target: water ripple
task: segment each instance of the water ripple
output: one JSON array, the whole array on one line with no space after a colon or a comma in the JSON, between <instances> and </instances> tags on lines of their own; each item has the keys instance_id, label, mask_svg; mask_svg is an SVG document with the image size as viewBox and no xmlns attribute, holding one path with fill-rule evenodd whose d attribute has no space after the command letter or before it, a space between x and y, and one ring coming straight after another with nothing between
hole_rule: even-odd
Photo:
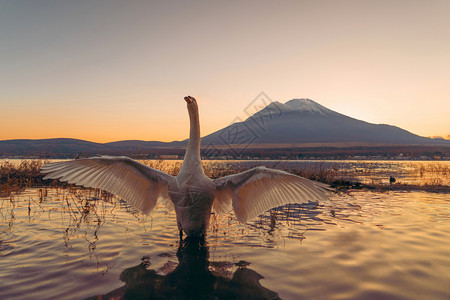
<instances>
[{"instance_id":1,"label":"water ripple","mask_svg":"<svg viewBox=\"0 0 450 300\"><path fill-rule=\"evenodd\" d=\"M317 206L289 205L269 211L247 224L240 224L232 214L226 216L212 215L206 246L207 250L204 263L209 264L209 271L223 287L216 292L220 294L229 288L228 283L239 284L251 279L260 291L276 292L283 299L401 298L418 299L424 298L443 299L450 297L449 281L450 259L448 252L450 248L450 201L445 194L418 192L376 192L359 191L332 195L332 199ZM29 189L14 197L12 202L9 198L0 198L0 265L1 299L50 298L77 299L119 291L126 284L118 278L126 270L142 271L140 265L145 262L145 270L154 270L158 276L167 276L181 264L180 247L174 213L161 206L150 216L145 217L124 206L116 199L106 202L64 190L49 190L46 198L40 201L35 190ZM234 275L242 281L231 281ZM78 209L87 205L89 210Z\"/></svg>"}]
</instances>

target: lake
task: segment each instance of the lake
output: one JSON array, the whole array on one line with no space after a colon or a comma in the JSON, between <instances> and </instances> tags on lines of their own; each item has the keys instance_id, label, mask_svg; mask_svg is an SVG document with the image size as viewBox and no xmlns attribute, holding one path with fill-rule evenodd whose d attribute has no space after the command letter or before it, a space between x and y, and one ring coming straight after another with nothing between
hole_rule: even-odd
<instances>
[{"instance_id":1,"label":"lake","mask_svg":"<svg viewBox=\"0 0 450 300\"><path fill-rule=\"evenodd\" d=\"M227 299L249 299L255 295L267 299L428 299L449 299L450 292L450 194L418 191L377 192L362 190L354 190L333 194L329 200L318 205L288 205L270 211L246 224L240 224L232 214L221 216L213 214L206 241L180 243L174 213L159 204L150 216L144 216L119 199L96 191L73 188L62 189L30 188L0 199L0 299L81 299L108 294L111 299L120 295L133 299L149 297L168 298L181 295L209 299L214 295ZM287 168L291 167L335 169L340 175L365 181L387 183L391 174L401 182L424 184L434 182L448 184L448 174L443 171L448 162L435 166L429 162L263 162L273 166ZM226 162L230 167L245 168L262 162ZM337 164L349 164L346 170Z\"/></svg>"}]
</instances>

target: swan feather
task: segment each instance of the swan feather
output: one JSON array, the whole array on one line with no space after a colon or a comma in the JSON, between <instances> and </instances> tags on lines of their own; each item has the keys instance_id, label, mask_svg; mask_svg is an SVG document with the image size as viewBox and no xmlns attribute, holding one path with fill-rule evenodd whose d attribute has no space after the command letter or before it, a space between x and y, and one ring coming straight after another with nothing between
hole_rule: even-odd
<instances>
[{"instance_id":1,"label":"swan feather","mask_svg":"<svg viewBox=\"0 0 450 300\"><path fill-rule=\"evenodd\" d=\"M328 185L310 180L284 171L265 168L266 167L258 167L236 174L227 176L213 180L216 187L214 210L221 212L225 212L233 209L238 220L243 223L257 216L271 208L290 203L299 203L316 202L327 199L328 195L327 191L330 189Z\"/></svg>"},{"instance_id":2,"label":"swan feather","mask_svg":"<svg viewBox=\"0 0 450 300\"><path fill-rule=\"evenodd\" d=\"M161 171L149 167L127 157L100 156L89 158L58 162L47 164L40 169L42 173L47 174L43 179L58 179L61 181L92 188L98 188L114 194L125 200L136 208L147 214L155 207L158 197L169 209L174 207L169 199L167 187L169 183L174 177Z\"/></svg>"}]
</instances>

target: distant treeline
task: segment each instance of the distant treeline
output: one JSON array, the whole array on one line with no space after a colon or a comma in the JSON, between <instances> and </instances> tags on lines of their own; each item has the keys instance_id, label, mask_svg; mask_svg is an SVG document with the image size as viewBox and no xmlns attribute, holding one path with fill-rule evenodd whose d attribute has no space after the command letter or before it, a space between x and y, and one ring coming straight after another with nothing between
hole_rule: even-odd
<instances>
[{"instance_id":1,"label":"distant treeline","mask_svg":"<svg viewBox=\"0 0 450 300\"><path fill-rule=\"evenodd\" d=\"M338 159L388 159L435 160L450 160L450 147L444 146L408 146L363 146L341 147L307 147L301 148L295 147L291 148L267 147L261 148L233 149L224 147L221 149L204 147L201 151L202 157L208 159ZM174 148L161 148L147 149L144 151L137 149L131 149L114 151L106 150L103 152L94 151L80 148L75 151L67 148L61 149L53 149L53 151L43 151L38 153L30 151L11 153L0 152L0 158L25 158L30 157L34 158L47 159L86 157L97 155L124 155L139 159L158 159L162 157L175 156L182 160L185 151L184 147L178 147Z\"/></svg>"},{"instance_id":2,"label":"distant treeline","mask_svg":"<svg viewBox=\"0 0 450 300\"><path fill-rule=\"evenodd\" d=\"M296 148L274 148L254 149L244 150L240 152L229 150L224 151L224 155L236 156L252 158L257 157L261 158L282 159L308 159L312 158L323 159L352 159L363 158L384 159L450 159L450 147L443 146L441 147L436 146L432 147L428 146L354 146L350 147L318 147Z\"/></svg>"}]
</instances>

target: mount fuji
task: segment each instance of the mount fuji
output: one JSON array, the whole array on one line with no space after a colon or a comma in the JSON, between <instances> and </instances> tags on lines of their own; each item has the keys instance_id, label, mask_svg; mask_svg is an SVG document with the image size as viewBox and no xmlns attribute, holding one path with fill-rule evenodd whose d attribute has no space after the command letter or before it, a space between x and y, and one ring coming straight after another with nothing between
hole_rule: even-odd
<instances>
[{"instance_id":1,"label":"mount fuji","mask_svg":"<svg viewBox=\"0 0 450 300\"><path fill-rule=\"evenodd\" d=\"M395 126L383 124L374 124L352 118L329 109L309 99L294 99L285 103L273 102L244 121L235 123L204 137L202 141L202 145L225 145L266 144L288 144L301 143L328 144L347 143L394 145L432 145L441 144L450 145L450 141L432 139L419 136Z\"/></svg>"}]
</instances>

